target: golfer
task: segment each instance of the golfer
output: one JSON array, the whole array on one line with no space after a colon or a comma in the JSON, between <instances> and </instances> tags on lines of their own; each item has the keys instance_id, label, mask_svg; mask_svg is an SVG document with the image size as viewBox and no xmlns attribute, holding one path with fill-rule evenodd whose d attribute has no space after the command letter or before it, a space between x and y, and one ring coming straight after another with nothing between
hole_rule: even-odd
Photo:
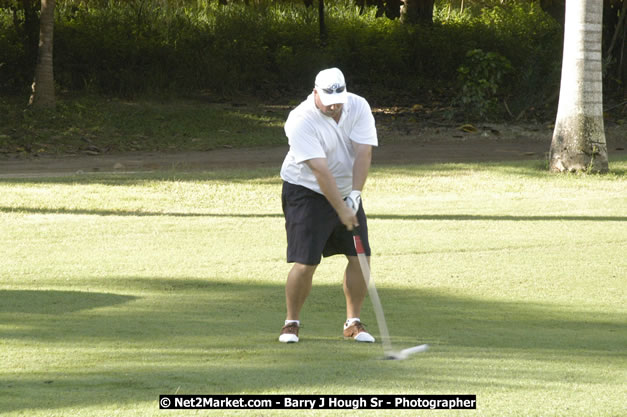
<instances>
[{"instance_id":1,"label":"golfer","mask_svg":"<svg viewBox=\"0 0 627 417\"><path fill-rule=\"evenodd\" d=\"M367 290L354 246L351 232L355 226L360 226L365 252L370 262L370 251L366 218L361 200L361 192L365 184L371 162L372 147L378 145L375 123L369 104L364 98L348 92L344 76L338 68L329 68L318 73L313 91L304 102L291 111L285 124L285 130L290 147L281 169L281 176L283 180L282 201L287 237L287 262L294 264L289 272L285 289L287 316L279 338L279 342L290 343L299 342L300 312L312 287L312 278L322 256L345 255L348 260L344 275L343 287L346 300L346 320L343 331L344 337L361 342L375 342L374 338L368 333L359 319L361 309Z\"/></svg>"}]
</instances>

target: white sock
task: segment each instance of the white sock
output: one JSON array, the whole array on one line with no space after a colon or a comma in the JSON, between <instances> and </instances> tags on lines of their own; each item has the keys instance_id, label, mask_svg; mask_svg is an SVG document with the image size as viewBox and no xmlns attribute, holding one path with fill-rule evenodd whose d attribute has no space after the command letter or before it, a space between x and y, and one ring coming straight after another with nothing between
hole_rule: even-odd
<instances>
[{"instance_id":1,"label":"white sock","mask_svg":"<svg viewBox=\"0 0 627 417\"><path fill-rule=\"evenodd\" d=\"M349 327L355 322L361 320L358 318L348 318L344 326L345 328Z\"/></svg>"},{"instance_id":2,"label":"white sock","mask_svg":"<svg viewBox=\"0 0 627 417\"><path fill-rule=\"evenodd\" d=\"M287 325L291 323L297 323L298 327L300 327L300 321L298 320L285 320L285 323L283 324Z\"/></svg>"}]
</instances>

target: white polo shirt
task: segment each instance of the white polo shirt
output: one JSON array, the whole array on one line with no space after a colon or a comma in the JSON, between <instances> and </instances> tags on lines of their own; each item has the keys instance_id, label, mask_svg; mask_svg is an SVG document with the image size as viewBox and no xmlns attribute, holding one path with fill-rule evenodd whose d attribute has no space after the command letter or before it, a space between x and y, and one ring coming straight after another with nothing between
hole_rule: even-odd
<instances>
[{"instance_id":1,"label":"white polo shirt","mask_svg":"<svg viewBox=\"0 0 627 417\"><path fill-rule=\"evenodd\" d=\"M284 127L289 142L290 148L281 168L281 177L284 181L294 184L303 186L321 194L321 190L315 176L305 161L315 158L326 158L329 169L336 181L339 190L343 197L348 196L352 189L353 166L355 159L355 154L352 142L376 146L378 142L374 118L368 103L364 98L348 92L348 99L343 107L341 117L338 123L330 117L326 116L316 107L313 93L290 113Z\"/></svg>"}]
</instances>

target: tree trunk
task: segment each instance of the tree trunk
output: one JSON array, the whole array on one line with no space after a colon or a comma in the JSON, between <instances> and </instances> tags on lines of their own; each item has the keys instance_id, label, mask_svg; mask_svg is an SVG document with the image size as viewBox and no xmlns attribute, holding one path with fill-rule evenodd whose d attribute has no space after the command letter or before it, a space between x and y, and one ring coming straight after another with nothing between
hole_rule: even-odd
<instances>
[{"instance_id":1,"label":"tree trunk","mask_svg":"<svg viewBox=\"0 0 627 417\"><path fill-rule=\"evenodd\" d=\"M35 0L22 0L22 4L24 15L24 35L26 39L26 56L27 54L29 64L35 66L38 48L39 23L39 19L37 15L37 6Z\"/></svg>"},{"instance_id":2,"label":"tree trunk","mask_svg":"<svg viewBox=\"0 0 627 417\"><path fill-rule=\"evenodd\" d=\"M603 2L596 0L570 0L566 7L563 59L559 102L557 116L549 156L550 170L554 172L605 172L609 171L607 147L604 132L602 82L602 60L601 43Z\"/></svg>"},{"instance_id":3,"label":"tree trunk","mask_svg":"<svg viewBox=\"0 0 627 417\"><path fill-rule=\"evenodd\" d=\"M395 18L400 18L401 14L401 7L402 3L401 0L385 0L385 6L383 6L383 0L379 0L378 10L384 9L386 17L392 20L397 19Z\"/></svg>"},{"instance_id":4,"label":"tree trunk","mask_svg":"<svg viewBox=\"0 0 627 417\"><path fill-rule=\"evenodd\" d=\"M433 18L434 0L405 0L401 10L401 22L408 24L425 24L429 25L433 23Z\"/></svg>"},{"instance_id":5,"label":"tree trunk","mask_svg":"<svg viewBox=\"0 0 627 417\"><path fill-rule=\"evenodd\" d=\"M318 4L319 26L319 36L320 42L322 45L326 45L327 35L326 30L325 19L325 7L324 0L318 0Z\"/></svg>"},{"instance_id":6,"label":"tree trunk","mask_svg":"<svg viewBox=\"0 0 627 417\"><path fill-rule=\"evenodd\" d=\"M622 86L623 98L627 98L627 72L625 60L625 41L627 37L627 0L622 0L622 7L620 0L606 0L604 8L604 24L605 30L604 35L605 41L609 40L609 45L606 51L606 61L610 61L611 63L606 70L616 80L610 84L605 84L618 89Z\"/></svg>"},{"instance_id":7,"label":"tree trunk","mask_svg":"<svg viewBox=\"0 0 627 417\"><path fill-rule=\"evenodd\" d=\"M55 98L53 68L53 41L55 0L41 0L40 35L37 66L36 67L34 81L32 85L32 93L30 97L29 104L36 108L43 107L55 107Z\"/></svg>"}]
</instances>

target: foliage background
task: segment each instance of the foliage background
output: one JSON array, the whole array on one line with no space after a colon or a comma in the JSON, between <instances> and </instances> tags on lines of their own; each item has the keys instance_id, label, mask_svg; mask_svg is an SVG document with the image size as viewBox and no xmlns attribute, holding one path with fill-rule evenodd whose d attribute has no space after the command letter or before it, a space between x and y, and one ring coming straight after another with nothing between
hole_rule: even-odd
<instances>
[{"instance_id":1,"label":"foliage background","mask_svg":"<svg viewBox=\"0 0 627 417\"><path fill-rule=\"evenodd\" d=\"M315 73L323 67L338 66L344 70L353 91L364 91L382 101L400 103L433 94L455 97L464 102L460 95L465 82L459 71L463 67L474 71L466 53L476 49L500 58L494 61L506 63L493 69L496 73L487 80L499 79L499 84L486 86L501 100L507 100L513 111L541 102L559 88L562 32L561 26L534 2L474 1L462 13L445 0L436 3L433 25L403 25L397 20L376 17L375 7L364 8L363 14L351 0L326 1L326 20L327 36L321 40L318 24L318 9L295 1L231 2L227 5L201 0L67 0L57 2L55 30L55 79L60 90L83 91L125 97L149 94L191 95L200 92L214 96L246 94L274 101L301 95L309 89ZM5 6L0 13L0 92L25 92L32 81L35 54L29 51L22 14Z\"/></svg>"}]
</instances>

